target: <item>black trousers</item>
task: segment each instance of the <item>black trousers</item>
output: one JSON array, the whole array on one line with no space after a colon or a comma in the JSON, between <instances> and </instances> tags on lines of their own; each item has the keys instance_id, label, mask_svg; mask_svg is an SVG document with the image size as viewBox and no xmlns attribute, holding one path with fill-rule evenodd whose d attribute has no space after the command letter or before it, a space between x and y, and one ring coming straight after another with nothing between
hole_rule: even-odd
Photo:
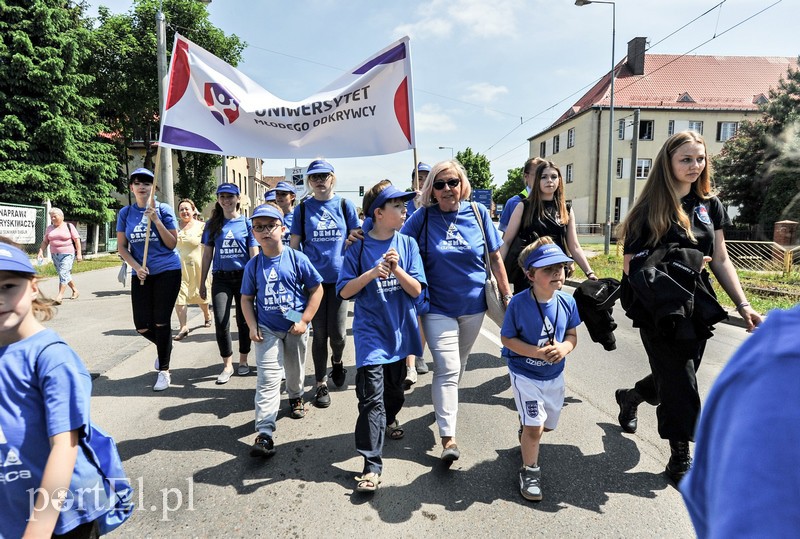
<instances>
[{"instance_id":1,"label":"black trousers","mask_svg":"<svg viewBox=\"0 0 800 539\"><path fill-rule=\"evenodd\" d=\"M243 271L233 271L229 272L215 271L212 275L212 298L215 326L216 339L221 357L225 358L233 355L230 328L230 309L235 298L235 319L238 332L239 354L248 354L251 349L251 341L247 324L242 311L241 298L241 288L243 276Z\"/></svg>"},{"instance_id":2,"label":"black trousers","mask_svg":"<svg viewBox=\"0 0 800 539\"><path fill-rule=\"evenodd\" d=\"M359 413L356 424L355 433L356 450L364 457L363 473L382 473L382 453L385 437L386 425L394 422L404 403L404 393L403 384L406 374L406 361L402 359L388 364L363 366L357 369L356 380L356 391Z\"/></svg>"},{"instance_id":3,"label":"black trousers","mask_svg":"<svg viewBox=\"0 0 800 539\"><path fill-rule=\"evenodd\" d=\"M647 403L657 406L658 433L662 439L678 441L693 441L696 422L699 416L701 406L696 377L696 373L700 365L707 341L702 339L689 346L676 346L674 340L661 336L657 331L640 328L640 335L650 363L651 374L636 383L634 388Z\"/></svg>"},{"instance_id":4,"label":"black trousers","mask_svg":"<svg viewBox=\"0 0 800 539\"><path fill-rule=\"evenodd\" d=\"M152 275L147 276L143 283L134 275L132 279L131 290L131 296L134 324L137 331L148 330L140 334L156 345L157 349L160 370L168 370L172 351L171 324L171 315L180 289L181 279L181 269L175 269Z\"/></svg>"}]
</instances>

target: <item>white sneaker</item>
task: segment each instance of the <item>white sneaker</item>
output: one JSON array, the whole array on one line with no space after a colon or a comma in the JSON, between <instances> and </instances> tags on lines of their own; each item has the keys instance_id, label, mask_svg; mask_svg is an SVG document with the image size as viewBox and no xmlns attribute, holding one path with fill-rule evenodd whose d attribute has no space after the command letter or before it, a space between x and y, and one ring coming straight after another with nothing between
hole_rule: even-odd
<instances>
[{"instance_id":1,"label":"white sneaker","mask_svg":"<svg viewBox=\"0 0 800 539\"><path fill-rule=\"evenodd\" d=\"M413 368L407 369L407 374L404 381L404 388L407 392L417 381L417 371Z\"/></svg>"},{"instance_id":2,"label":"white sneaker","mask_svg":"<svg viewBox=\"0 0 800 539\"><path fill-rule=\"evenodd\" d=\"M163 391L167 389L170 385L171 381L171 374L167 371L159 371L158 374L157 380L153 387L153 391Z\"/></svg>"}]
</instances>

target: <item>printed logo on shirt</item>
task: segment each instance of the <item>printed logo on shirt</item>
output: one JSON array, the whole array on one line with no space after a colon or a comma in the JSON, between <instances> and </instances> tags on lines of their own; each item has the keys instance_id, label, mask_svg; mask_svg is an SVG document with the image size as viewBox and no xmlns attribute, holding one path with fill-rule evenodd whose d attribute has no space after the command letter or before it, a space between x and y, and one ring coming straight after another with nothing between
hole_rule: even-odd
<instances>
[{"instance_id":1,"label":"printed logo on shirt","mask_svg":"<svg viewBox=\"0 0 800 539\"><path fill-rule=\"evenodd\" d=\"M263 308L265 312L274 311L282 312L288 309L292 302L292 295L283 285L275 268L271 267L266 277L266 283L263 304Z\"/></svg>"},{"instance_id":2,"label":"printed logo on shirt","mask_svg":"<svg viewBox=\"0 0 800 539\"><path fill-rule=\"evenodd\" d=\"M549 345L550 335L554 335L554 330L553 326L551 322L547 316L544 317L544 322L538 343L538 346L541 347Z\"/></svg>"},{"instance_id":3,"label":"printed logo on shirt","mask_svg":"<svg viewBox=\"0 0 800 539\"><path fill-rule=\"evenodd\" d=\"M220 259L236 259L246 255L246 254L241 245L237 242L232 230L228 230L228 231L223 239L222 244L219 250L219 255Z\"/></svg>"},{"instance_id":4,"label":"printed logo on shirt","mask_svg":"<svg viewBox=\"0 0 800 539\"><path fill-rule=\"evenodd\" d=\"M311 241L339 241L343 236L334 217L326 210L325 209L316 225Z\"/></svg>"},{"instance_id":5,"label":"printed logo on shirt","mask_svg":"<svg viewBox=\"0 0 800 539\"><path fill-rule=\"evenodd\" d=\"M527 417L536 418L539 414L538 401L525 401L525 409Z\"/></svg>"},{"instance_id":6,"label":"printed logo on shirt","mask_svg":"<svg viewBox=\"0 0 800 539\"><path fill-rule=\"evenodd\" d=\"M10 449L7 454L3 462L3 467L16 466L22 465L22 461L20 459L18 453L14 449Z\"/></svg>"},{"instance_id":7,"label":"printed logo on shirt","mask_svg":"<svg viewBox=\"0 0 800 539\"><path fill-rule=\"evenodd\" d=\"M6 444L7 442L7 438L6 438L2 428L2 426L0 426L0 444Z\"/></svg>"},{"instance_id":8,"label":"printed logo on shirt","mask_svg":"<svg viewBox=\"0 0 800 539\"><path fill-rule=\"evenodd\" d=\"M458 231L458 229L455 223L451 223L448 227L445 238L440 243L440 248L444 250L453 250L460 249L464 247L469 247L469 245L464 239Z\"/></svg>"},{"instance_id":9,"label":"printed logo on shirt","mask_svg":"<svg viewBox=\"0 0 800 539\"><path fill-rule=\"evenodd\" d=\"M147 221L146 217L143 217L142 221L133 228L129 240L130 243L143 243L147 236ZM159 239L157 234L156 227L151 225L150 234L150 241L153 242Z\"/></svg>"},{"instance_id":10,"label":"printed logo on shirt","mask_svg":"<svg viewBox=\"0 0 800 539\"><path fill-rule=\"evenodd\" d=\"M711 220L707 210L706 206L701 204L694 208L696 214L700 221L705 224L711 224Z\"/></svg>"},{"instance_id":11,"label":"printed logo on shirt","mask_svg":"<svg viewBox=\"0 0 800 539\"><path fill-rule=\"evenodd\" d=\"M393 275L385 279L376 279L377 285L380 293L385 295L390 293L395 292L401 289L401 287L396 277Z\"/></svg>"}]
</instances>

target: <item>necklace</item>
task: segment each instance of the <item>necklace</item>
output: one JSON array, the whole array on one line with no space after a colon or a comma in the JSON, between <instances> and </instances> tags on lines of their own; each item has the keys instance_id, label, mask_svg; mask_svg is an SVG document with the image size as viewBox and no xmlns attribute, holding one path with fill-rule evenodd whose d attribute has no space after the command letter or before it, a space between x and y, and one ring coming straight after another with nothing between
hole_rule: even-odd
<instances>
[{"instance_id":1,"label":"necklace","mask_svg":"<svg viewBox=\"0 0 800 539\"><path fill-rule=\"evenodd\" d=\"M555 320L552 325L552 333L548 330L547 326L547 322L544 315L543 311L536 297L532 286L530 290L538 311L542 320L543 328L547 335L550 346L554 345L555 339L555 334L558 321L559 314L558 301L556 301L556 313Z\"/></svg>"},{"instance_id":2,"label":"necklace","mask_svg":"<svg viewBox=\"0 0 800 539\"><path fill-rule=\"evenodd\" d=\"M448 222L444 215L446 213L453 213L451 212L445 212L439 207L440 212L440 216L445 226L445 232L449 231L451 226L456 226L458 220L460 207L456 209L455 213L455 217L452 222Z\"/></svg>"}]
</instances>

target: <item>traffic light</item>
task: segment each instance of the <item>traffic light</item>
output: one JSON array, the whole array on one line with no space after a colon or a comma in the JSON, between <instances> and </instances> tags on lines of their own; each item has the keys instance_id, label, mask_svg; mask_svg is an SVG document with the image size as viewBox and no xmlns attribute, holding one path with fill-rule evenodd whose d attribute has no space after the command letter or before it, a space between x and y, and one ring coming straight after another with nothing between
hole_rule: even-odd
<instances>
[{"instance_id":1,"label":"traffic light","mask_svg":"<svg viewBox=\"0 0 800 539\"><path fill-rule=\"evenodd\" d=\"M364 186L359 186L359 196L364 196Z\"/></svg>"}]
</instances>

